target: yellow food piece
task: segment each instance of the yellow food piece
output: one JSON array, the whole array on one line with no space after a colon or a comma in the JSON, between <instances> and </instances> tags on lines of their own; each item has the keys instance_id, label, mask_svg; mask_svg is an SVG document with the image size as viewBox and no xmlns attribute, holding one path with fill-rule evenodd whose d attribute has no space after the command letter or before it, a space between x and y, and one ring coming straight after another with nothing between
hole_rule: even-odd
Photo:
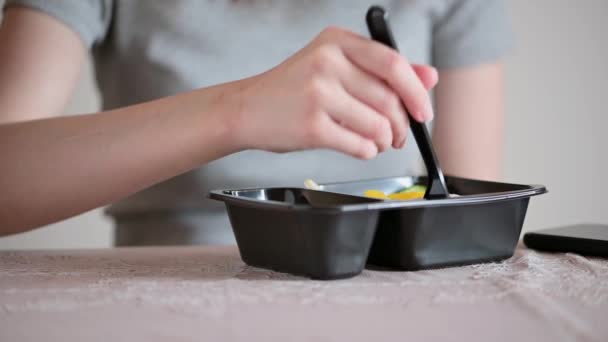
<instances>
[{"instance_id":1,"label":"yellow food piece","mask_svg":"<svg viewBox=\"0 0 608 342\"><path fill-rule=\"evenodd\" d=\"M420 199L424 198L425 192L419 191L412 191L410 192L405 192L395 193L388 195L388 198L392 200L405 200Z\"/></svg>"},{"instance_id":2,"label":"yellow food piece","mask_svg":"<svg viewBox=\"0 0 608 342\"><path fill-rule=\"evenodd\" d=\"M371 189L373 190L367 190L364 192L364 196L372 198L381 199L388 199L387 195L383 192L379 190L377 190Z\"/></svg>"},{"instance_id":3,"label":"yellow food piece","mask_svg":"<svg viewBox=\"0 0 608 342\"><path fill-rule=\"evenodd\" d=\"M387 195L382 191L374 189L364 191L364 196L371 198L387 200L407 200L420 199L424 198L425 192L423 191L398 192Z\"/></svg>"},{"instance_id":4,"label":"yellow food piece","mask_svg":"<svg viewBox=\"0 0 608 342\"><path fill-rule=\"evenodd\" d=\"M305 188L312 190L321 190L321 188L316 182L311 179L308 179L304 181L304 184Z\"/></svg>"}]
</instances>

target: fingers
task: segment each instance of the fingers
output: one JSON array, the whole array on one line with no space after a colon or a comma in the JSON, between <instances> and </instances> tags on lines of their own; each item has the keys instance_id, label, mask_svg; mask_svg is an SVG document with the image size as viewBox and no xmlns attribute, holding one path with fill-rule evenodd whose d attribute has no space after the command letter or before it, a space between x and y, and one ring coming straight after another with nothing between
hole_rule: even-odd
<instances>
[{"instance_id":1,"label":"fingers","mask_svg":"<svg viewBox=\"0 0 608 342\"><path fill-rule=\"evenodd\" d=\"M432 67L424 65L411 65L397 52L383 45L350 32L338 29L327 29L320 37L319 44L308 50L311 54L309 74L311 78L311 87L307 86L313 114L310 129L305 129L310 146L334 149L358 158L368 159L392 146L398 149L404 145L408 127L408 110L414 119L422 122L433 118L432 108L428 91L436 85L438 80L437 71Z\"/></svg>"},{"instance_id":2,"label":"fingers","mask_svg":"<svg viewBox=\"0 0 608 342\"><path fill-rule=\"evenodd\" d=\"M336 90L334 90L331 102L327 104L328 113L332 119L344 127L364 137L373 141L377 146L378 151L382 152L388 149L391 145L393 141L393 136L390 122L386 117L364 103L353 97L342 88L336 84Z\"/></svg>"},{"instance_id":3,"label":"fingers","mask_svg":"<svg viewBox=\"0 0 608 342\"><path fill-rule=\"evenodd\" d=\"M357 68L348 61L346 61L346 69L341 76L341 82L342 86L351 96L372 108L378 113L387 118L390 124L392 135L391 145L395 148L400 148L404 146L408 128L407 116L400 99L398 95L387 86L384 82Z\"/></svg>"},{"instance_id":4,"label":"fingers","mask_svg":"<svg viewBox=\"0 0 608 342\"><path fill-rule=\"evenodd\" d=\"M346 128L332 120L329 116L324 116L324 120L323 129L315 140L320 144L319 147L333 149L352 156L356 158L368 160L376 156L378 153L377 145L372 140L364 138L364 137Z\"/></svg>"},{"instance_id":5,"label":"fingers","mask_svg":"<svg viewBox=\"0 0 608 342\"><path fill-rule=\"evenodd\" d=\"M412 64L412 67L420 80L423 84L426 90L430 90L434 88L438 81L438 74L437 69L431 66L425 65Z\"/></svg>"},{"instance_id":6,"label":"fingers","mask_svg":"<svg viewBox=\"0 0 608 342\"><path fill-rule=\"evenodd\" d=\"M396 51L375 41L353 37L352 34L345 34L341 44L343 51L347 58L360 68L373 75L387 82L392 89L397 93L404 103L407 109L414 118L421 122L432 119L433 115L433 111L430 98L425 85L429 86L436 82L432 71L422 68L417 68L426 83L423 83L414 69L403 56Z\"/></svg>"}]
</instances>

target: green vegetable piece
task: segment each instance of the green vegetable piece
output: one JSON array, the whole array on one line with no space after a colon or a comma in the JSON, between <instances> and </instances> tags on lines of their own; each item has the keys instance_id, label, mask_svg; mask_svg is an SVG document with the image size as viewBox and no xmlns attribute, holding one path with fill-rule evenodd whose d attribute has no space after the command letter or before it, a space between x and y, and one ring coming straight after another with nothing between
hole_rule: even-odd
<instances>
[{"instance_id":1,"label":"green vegetable piece","mask_svg":"<svg viewBox=\"0 0 608 342\"><path fill-rule=\"evenodd\" d=\"M397 192L397 193L401 193L418 192L426 192L426 186L422 185L413 185L413 186L406 188Z\"/></svg>"}]
</instances>

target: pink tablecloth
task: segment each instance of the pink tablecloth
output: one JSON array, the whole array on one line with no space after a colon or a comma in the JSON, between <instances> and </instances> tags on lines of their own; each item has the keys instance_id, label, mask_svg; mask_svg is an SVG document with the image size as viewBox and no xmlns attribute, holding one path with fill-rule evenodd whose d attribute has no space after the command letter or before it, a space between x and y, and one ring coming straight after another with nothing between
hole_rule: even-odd
<instances>
[{"instance_id":1,"label":"pink tablecloth","mask_svg":"<svg viewBox=\"0 0 608 342\"><path fill-rule=\"evenodd\" d=\"M296 341L608 341L608 260L587 258L571 254L545 254L519 247L515 256L506 262L430 271L408 272L367 271L355 278L337 281L315 281L244 266L234 247L185 247L181 248L141 248L73 251L25 251L0 253L0 341Z\"/></svg>"}]
</instances>

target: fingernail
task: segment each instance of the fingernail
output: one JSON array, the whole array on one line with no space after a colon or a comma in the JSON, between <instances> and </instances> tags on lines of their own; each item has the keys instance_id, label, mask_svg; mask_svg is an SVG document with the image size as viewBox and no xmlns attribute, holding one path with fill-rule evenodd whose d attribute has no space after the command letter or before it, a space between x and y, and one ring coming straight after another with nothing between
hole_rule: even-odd
<instances>
[{"instance_id":1,"label":"fingernail","mask_svg":"<svg viewBox=\"0 0 608 342\"><path fill-rule=\"evenodd\" d=\"M433 67L432 69L434 84L436 85L439 79L439 75L437 69Z\"/></svg>"},{"instance_id":2,"label":"fingernail","mask_svg":"<svg viewBox=\"0 0 608 342\"><path fill-rule=\"evenodd\" d=\"M399 143L398 148L400 149L404 147L406 142L406 139L405 138Z\"/></svg>"},{"instance_id":3,"label":"fingernail","mask_svg":"<svg viewBox=\"0 0 608 342\"><path fill-rule=\"evenodd\" d=\"M378 153L379 152L378 147L376 144L370 141L369 141L366 143L366 147L364 152L363 153L362 158L368 160L374 158Z\"/></svg>"},{"instance_id":4,"label":"fingernail","mask_svg":"<svg viewBox=\"0 0 608 342\"><path fill-rule=\"evenodd\" d=\"M424 109L428 116L425 121L427 121L432 120L434 116L432 103L429 100L425 102L425 107Z\"/></svg>"}]
</instances>

